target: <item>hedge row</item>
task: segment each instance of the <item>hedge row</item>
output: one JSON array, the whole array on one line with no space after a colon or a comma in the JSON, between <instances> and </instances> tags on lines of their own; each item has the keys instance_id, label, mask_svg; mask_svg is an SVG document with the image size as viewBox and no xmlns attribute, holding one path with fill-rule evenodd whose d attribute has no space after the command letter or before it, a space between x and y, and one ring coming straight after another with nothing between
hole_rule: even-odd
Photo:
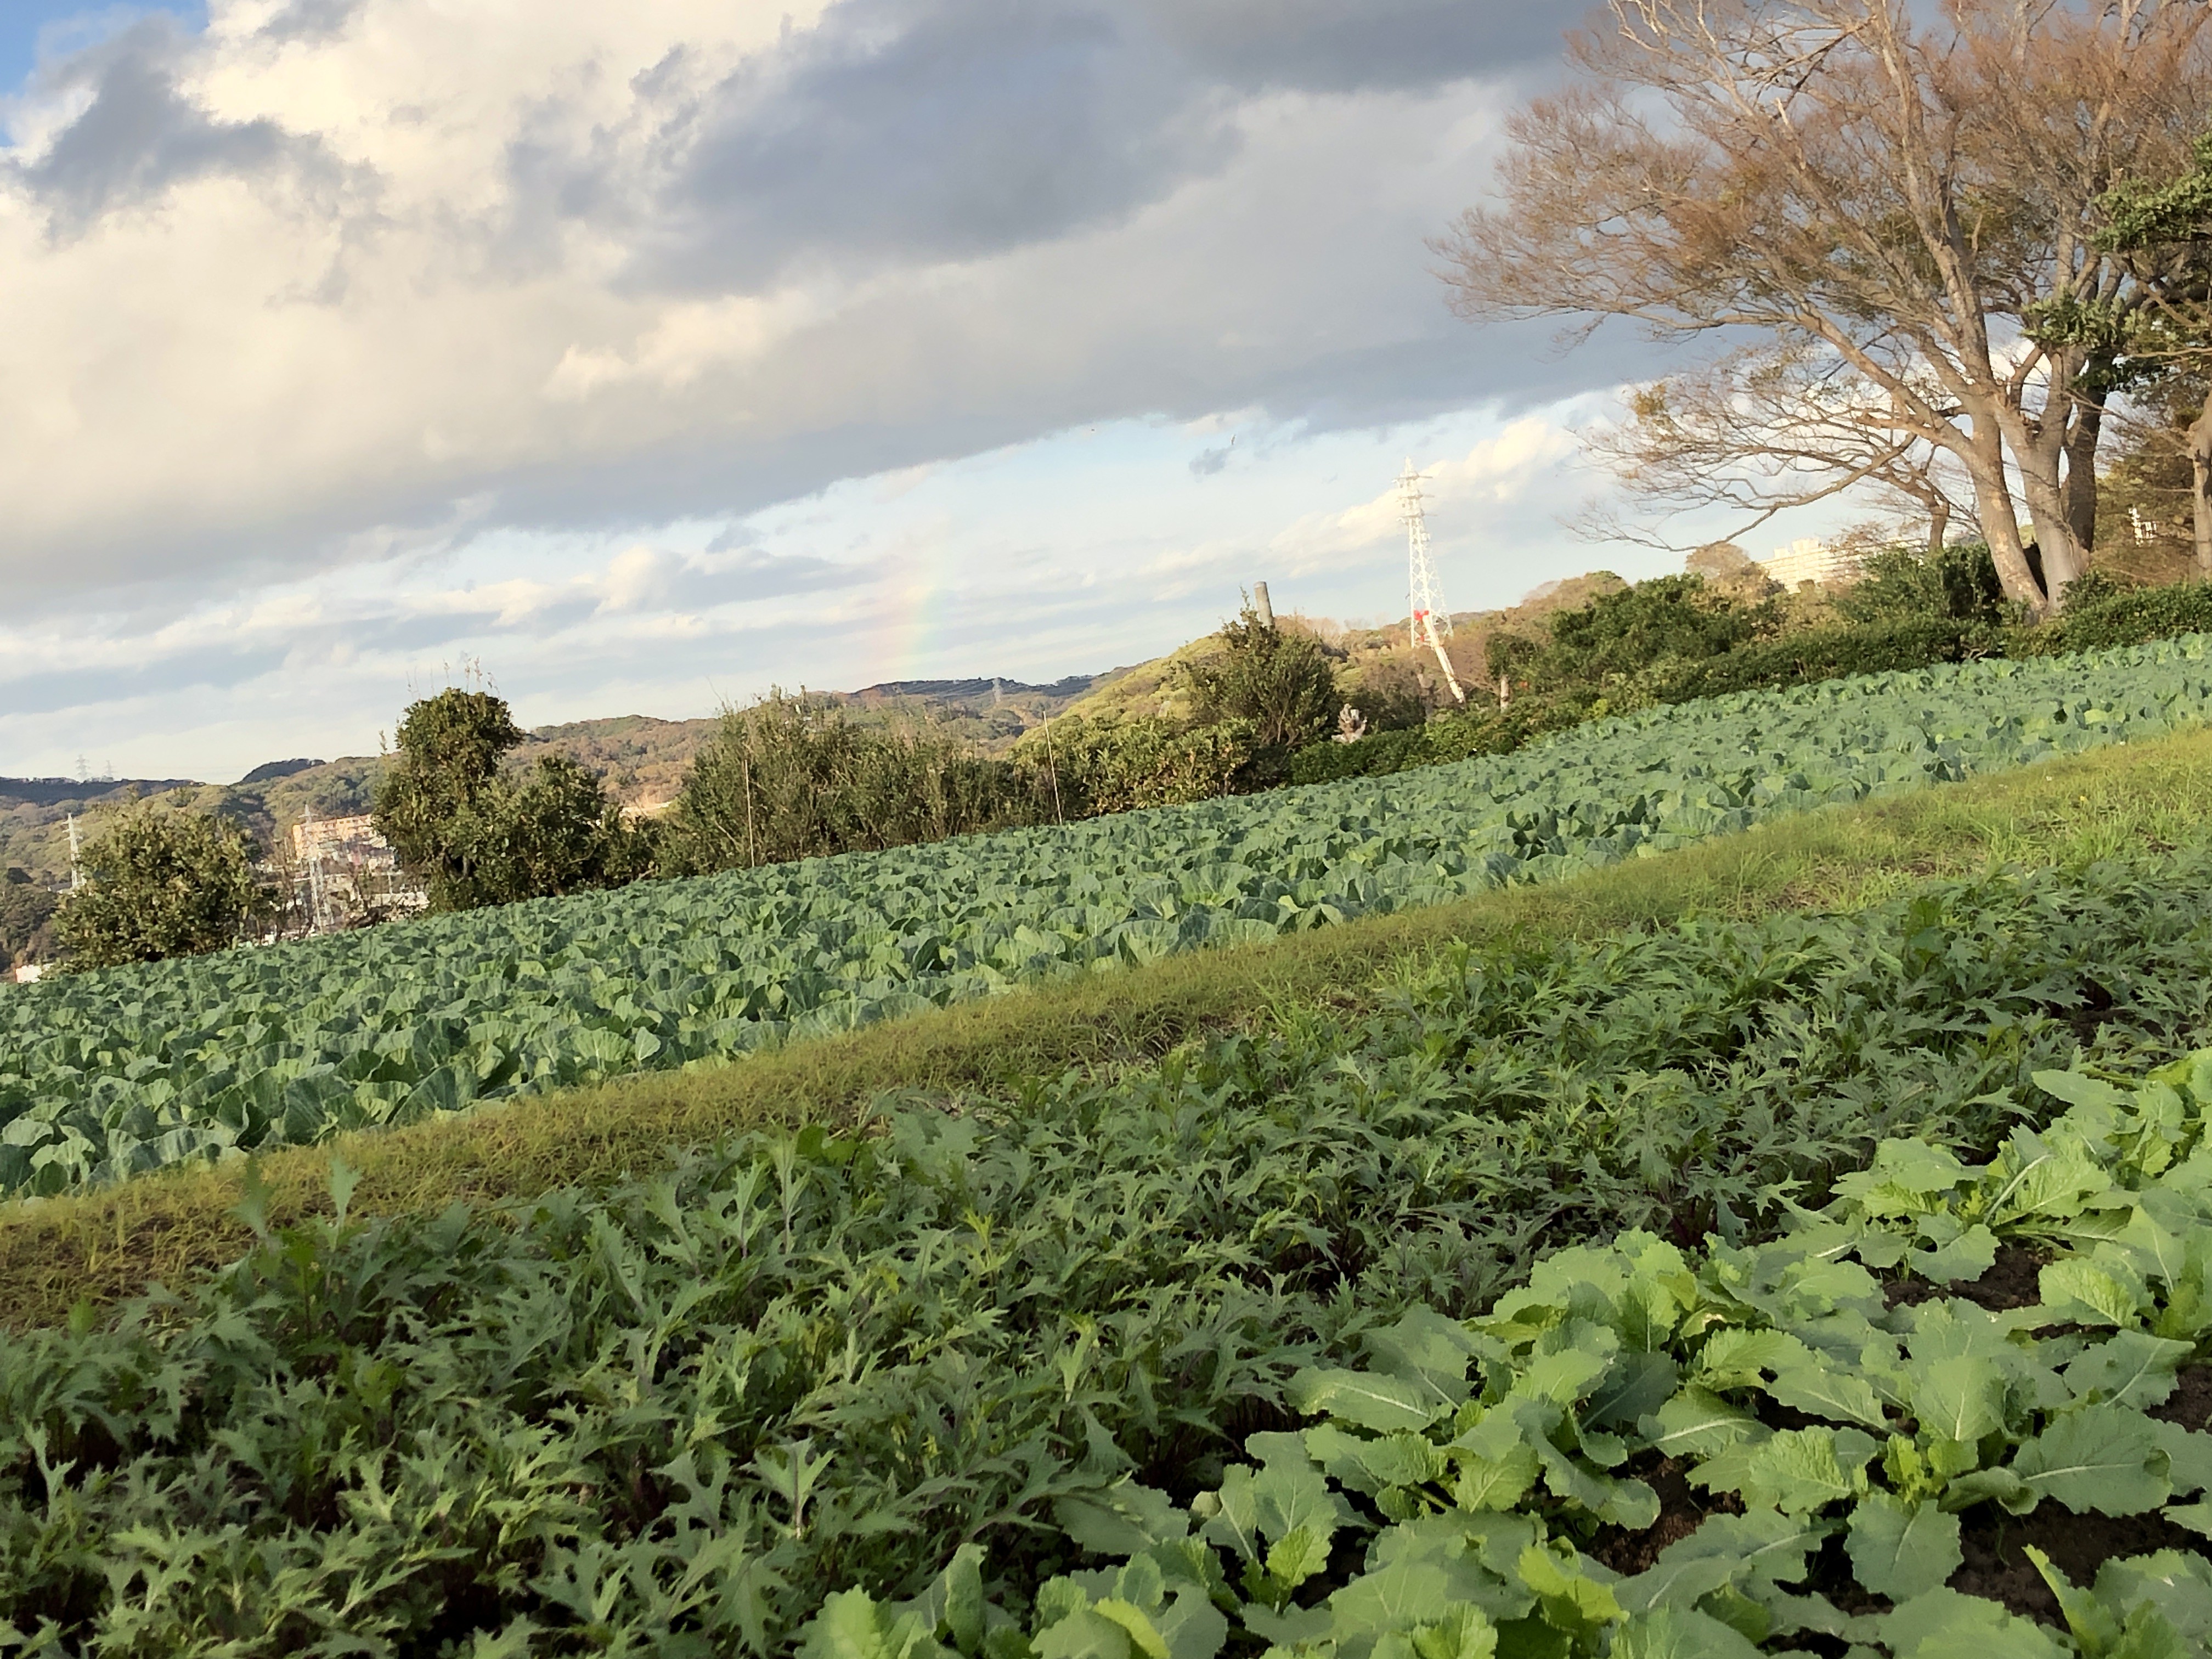
<instances>
[{"instance_id":1,"label":"hedge row","mask_svg":"<svg viewBox=\"0 0 2212 1659\"><path fill-rule=\"evenodd\" d=\"M1943 617L1826 627L1750 642L1698 660L1657 666L1637 689L1636 701L1667 704L1745 690L1775 688L1876 672L1915 669L1986 656L2044 657L2122 647L2192 633L2212 632L2212 583L2191 582L2166 587L2101 594L2056 620L2026 627L2002 627ZM1594 691L1578 690L1496 708L1478 708L1443 716L1418 729L1379 733L1350 743L1328 742L1301 750L1291 759L1291 782L1303 784L1388 774L1513 750L1537 737L1620 709Z\"/></svg>"}]
</instances>

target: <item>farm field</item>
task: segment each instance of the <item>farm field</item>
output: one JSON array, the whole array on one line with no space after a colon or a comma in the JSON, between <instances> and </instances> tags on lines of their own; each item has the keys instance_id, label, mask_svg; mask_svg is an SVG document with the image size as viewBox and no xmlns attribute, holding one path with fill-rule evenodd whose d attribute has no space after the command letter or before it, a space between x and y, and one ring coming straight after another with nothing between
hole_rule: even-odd
<instances>
[{"instance_id":1,"label":"farm field","mask_svg":"<svg viewBox=\"0 0 2212 1659\"><path fill-rule=\"evenodd\" d=\"M1814 807L1961 778L2196 723L2212 712L2212 642L2193 637L2092 656L1971 665L1717 699L1582 727L1526 752L1408 774L445 917L271 951L244 951L67 979L0 1000L0 1191L50 1194L229 1152L301 1143L634 1072L706 1063L1087 968L1120 966L1449 901L1495 884L1547 880Z\"/></svg>"},{"instance_id":2,"label":"farm field","mask_svg":"<svg viewBox=\"0 0 2212 1659\"><path fill-rule=\"evenodd\" d=\"M2191 1537L2188 1459L2146 1425L2179 1361L2181 1288L2139 1272L2129 1305L2058 1347L2025 1350L2020 1395L1958 1368L1996 1419L1989 1480L1901 1428L1897 1381L1858 1337L1838 1376L1875 1392L1813 1400L1787 1364L1728 1370L1709 1332L1796 1352L1855 1316L1892 1340L1892 1372L1935 1357L1933 1327L1893 1321L1867 1272L1825 1247L1760 1252L1791 1218L1838 1196L1885 1279L1901 1267L1968 1276L2011 1243L2053 1256L2057 1291L2120 1270L2088 1239L2079 1160L2041 1206L1986 1202L1988 1188L1942 1160L1973 1161L2088 1087L2037 1074L2083 1064L2130 1077L2183 1055L2212 1021L2212 848L1923 883L1850 915L1697 921L1574 939L1513 936L1443 952L1364 1007L1277 1010L1265 1036L1233 1031L1107 1071L1050 1072L935 1102L886 1105L864 1133L751 1131L635 1181L519 1204L350 1215L351 1176L334 1165L338 1213L276 1230L237 1266L106 1322L91 1311L0 1346L0 1603L30 1651L177 1650L235 1632L293 1651L904 1651L898 1599L924 1594L907 1635L969 1652L1003 1620L1036 1630L1134 1607L1146 1632L1196 1659L1352 1617L1395 1559L1437 1593L1395 1604L1480 1636L1498 1624L1884 1618L1930 1594L1893 1568L1861 1567L1890 1529L1978 1553L1994 1584L2009 1559L1996 1516L2133 1505L2127 1553L2151 1562L2106 1577L2123 1617L2144 1599L2190 1615L2193 1568L2154 1553ZM1508 1477L1488 1505L1457 1477L1373 1480L1346 1373L1431 1357L1449 1322L1492 1312L1463 1351L1487 1406L1554 1375L1535 1427L1502 1411L1490 1451ZM1729 1477L1753 1521L1701 1536L1721 1565L1678 1576L1629 1547L1682 1386L1775 1451ZM2193 1200L2203 1106L2148 1094L2148 1130L2106 1116L2100 1170L2134 1160L2174 1196L2139 1200L2161 1225ZM1620 1261L1676 1285L1692 1326L1637 1351ZM2060 1486L2066 1437L2095 1431L2135 1449L2125 1491ZM1918 1202L1898 1226L1880 1183L1852 1181L1885 1136ZM1785 1449L1834 1455L1835 1488L1784 1486L1765 1471ZM1559 1248L1645 1228L1620 1256L1574 1257L1496 1304ZM1632 1350L1642 1406L1598 1385ZM1705 1488L1662 1482L1670 1515L1694 1522ZM1923 1480L1880 1431L1950 1462ZM1587 1324L1571 1344L1546 1344L1565 1297ZM1196 1602L1153 1555L1170 1546L1202 1584ZM1290 1544L1300 1504L1336 1536Z\"/></svg>"},{"instance_id":3,"label":"farm field","mask_svg":"<svg viewBox=\"0 0 2212 1659\"><path fill-rule=\"evenodd\" d=\"M2212 788L2212 729L2148 742L2106 747L2026 769L1787 817L1657 857L1625 860L1552 884L1494 888L1457 902L1367 917L1236 950L1172 956L1122 973L1054 976L1014 996L965 1002L751 1056L744 1064L635 1075L331 1140L0 1207L0 1330L61 1322L81 1303L97 1307L137 1295L149 1281L180 1285L234 1260L253 1243L242 1208L283 1226L328 1210L333 1160L346 1163L354 1216L524 1201L559 1186L623 1183L673 1166L682 1154L742 1127L853 1127L889 1105L1018 1097L1033 1077L1117 1077L1190 1042L1232 1034L1268 1042L1323 1010L1334 1018L1383 1012L1429 964L1469 946L1591 940L1704 920L1747 921L1784 911L1851 912L1914 890L1930 878L2008 865L2069 866L2192 842L2203 834Z\"/></svg>"}]
</instances>

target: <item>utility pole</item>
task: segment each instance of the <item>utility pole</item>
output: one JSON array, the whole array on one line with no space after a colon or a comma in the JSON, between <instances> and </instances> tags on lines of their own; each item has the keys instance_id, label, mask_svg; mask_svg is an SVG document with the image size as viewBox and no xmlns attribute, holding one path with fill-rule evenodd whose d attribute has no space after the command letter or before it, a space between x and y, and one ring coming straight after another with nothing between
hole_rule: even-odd
<instances>
[{"instance_id":1,"label":"utility pole","mask_svg":"<svg viewBox=\"0 0 2212 1659\"><path fill-rule=\"evenodd\" d=\"M319 934L328 930L328 911L321 863L319 839L315 836L312 807L303 812L300 830L300 838L307 867L310 900L310 933Z\"/></svg>"},{"instance_id":2,"label":"utility pole","mask_svg":"<svg viewBox=\"0 0 2212 1659\"><path fill-rule=\"evenodd\" d=\"M1444 609L1431 556L1419 474L1409 457L1397 481L1402 518L1408 534L1409 579L1409 646L1417 651L1425 641L1433 652L1457 704L1464 706L1467 700L1442 641L1450 630L1449 613Z\"/></svg>"},{"instance_id":3,"label":"utility pole","mask_svg":"<svg viewBox=\"0 0 2212 1659\"><path fill-rule=\"evenodd\" d=\"M73 893L82 886L80 860L80 836L76 816L72 813L67 816L68 836L70 858L70 890Z\"/></svg>"}]
</instances>

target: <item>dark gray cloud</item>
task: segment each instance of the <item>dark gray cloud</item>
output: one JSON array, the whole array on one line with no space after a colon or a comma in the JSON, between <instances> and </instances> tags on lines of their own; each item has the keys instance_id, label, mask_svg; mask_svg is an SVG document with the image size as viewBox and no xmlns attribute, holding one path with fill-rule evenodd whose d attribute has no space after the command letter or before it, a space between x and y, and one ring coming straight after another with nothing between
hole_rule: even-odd
<instances>
[{"instance_id":1,"label":"dark gray cloud","mask_svg":"<svg viewBox=\"0 0 2212 1659\"><path fill-rule=\"evenodd\" d=\"M362 9L366 0L291 0L257 31L262 38L280 43L295 40L321 41L341 34Z\"/></svg>"},{"instance_id":2,"label":"dark gray cloud","mask_svg":"<svg viewBox=\"0 0 2212 1659\"><path fill-rule=\"evenodd\" d=\"M1353 5L1340 0L1136 0L1134 9L1200 73L1243 91L1275 88L1328 92L1428 87L1468 76L1498 74L1557 54L1562 33L1589 9L1589 0L1363 0Z\"/></svg>"},{"instance_id":3,"label":"dark gray cloud","mask_svg":"<svg viewBox=\"0 0 2212 1659\"><path fill-rule=\"evenodd\" d=\"M236 689L282 668L289 653L287 647L264 642L250 647L210 647L183 651L151 653L135 659L94 667L59 669L0 682L0 696L9 716L19 718L203 686L222 690Z\"/></svg>"},{"instance_id":4,"label":"dark gray cloud","mask_svg":"<svg viewBox=\"0 0 2212 1659\"><path fill-rule=\"evenodd\" d=\"M1237 100L1267 88L1330 93L1422 88L1510 71L1557 49L1560 31L1584 9L1584 0L842 0L820 21L702 91L690 90L680 52L634 82L643 151L605 131L586 155L527 138L511 151L520 240L543 248L547 227L566 216L619 223L633 235L632 283L647 288L753 289L796 269L864 269L894 261L974 258L1113 221L1220 167L1237 152Z\"/></svg>"},{"instance_id":5,"label":"dark gray cloud","mask_svg":"<svg viewBox=\"0 0 2212 1659\"><path fill-rule=\"evenodd\" d=\"M178 184L214 173L256 174L284 166L333 176L337 172L317 139L291 133L268 119L234 123L216 119L179 93L175 66L188 44L167 16L156 14L68 61L52 76L52 87L89 87L91 102L35 161L9 169L48 208L57 230L79 230L106 213L155 200Z\"/></svg>"},{"instance_id":6,"label":"dark gray cloud","mask_svg":"<svg viewBox=\"0 0 2212 1659\"><path fill-rule=\"evenodd\" d=\"M642 77L637 90L655 130L643 179L625 162L561 166L524 149L516 166L570 213L634 215L641 198L652 203L636 244L636 277L649 286L752 288L797 266L866 267L891 259L968 258L1054 236L1130 211L1188 173L1216 166L1233 148L1224 112L1163 42L1132 18L1060 0L843 0L817 29L798 35L698 94L665 102L658 77Z\"/></svg>"}]
</instances>

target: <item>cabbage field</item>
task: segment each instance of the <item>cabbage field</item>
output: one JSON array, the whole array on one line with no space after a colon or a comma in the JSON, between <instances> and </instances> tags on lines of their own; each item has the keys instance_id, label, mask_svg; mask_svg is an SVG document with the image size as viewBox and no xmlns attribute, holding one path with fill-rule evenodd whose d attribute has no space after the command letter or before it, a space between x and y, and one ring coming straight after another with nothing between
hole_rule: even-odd
<instances>
[{"instance_id":1,"label":"cabbage field","mask_svg":"<svg viewBox=\"0 0 2212 1659\"><path fill-rule=\"evenodd\" d=\"M1074 969L1102 968L1449 899L1502 883L1543 880L1829 803L1949 781L2202 721L2212 714L2212 637L2196 636L2094 655L1962 665L1712 700L1593 723L1518 753L1402 774L398 923L358 934L59 979L0 996L0 1193L52 1193L198 1158L458 1110L474 1102L738 1054Z\"/></svg>"}]
</instances>

